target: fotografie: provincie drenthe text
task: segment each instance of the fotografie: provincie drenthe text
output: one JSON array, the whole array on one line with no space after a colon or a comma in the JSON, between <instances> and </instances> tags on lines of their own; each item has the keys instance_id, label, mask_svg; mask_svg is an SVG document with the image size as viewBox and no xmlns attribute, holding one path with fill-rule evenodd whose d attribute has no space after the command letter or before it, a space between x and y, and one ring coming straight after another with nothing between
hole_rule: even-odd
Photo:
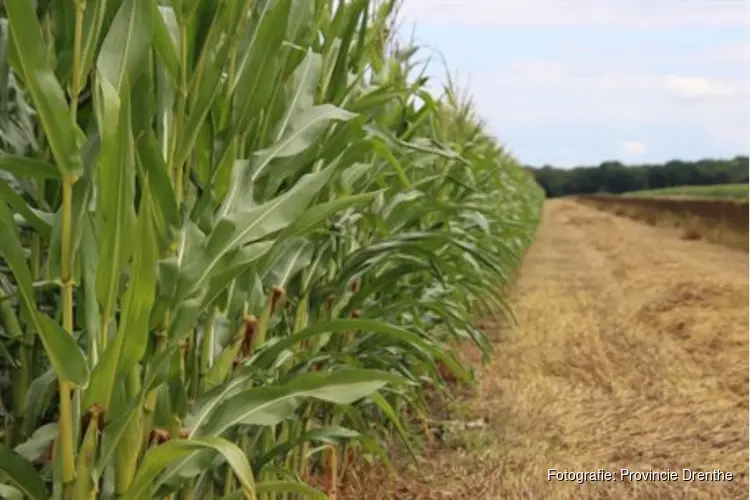
<instances>
[{"instance_id":1,"label":"fotografie: provincie drenthe text","mask_svg":"<svg viewBox=\"0 0 750 500\"><path fill-rule=\"evenodd\" d=\"M710 471L700 471L684 468L678 472L668 469L664 471L632 471L628 469L622 469L618 472L607 471L601 468L596 471L575 471L548 469L548 481L572 481L582 484L586 482L631 481L686 481L690 482L721 481L727 482L732 481L735 474L717 469Z\"/></svg>"}]
</instances>

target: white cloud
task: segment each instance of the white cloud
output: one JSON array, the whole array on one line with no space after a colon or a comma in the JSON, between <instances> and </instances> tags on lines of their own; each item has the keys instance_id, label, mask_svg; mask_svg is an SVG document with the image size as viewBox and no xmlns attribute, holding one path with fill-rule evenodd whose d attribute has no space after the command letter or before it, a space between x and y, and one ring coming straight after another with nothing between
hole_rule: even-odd
<instances>
[{"instance_id":1,"label":"white cloud","mask_svg":"<svg viewBox=\"0 0 750 500\"><path fill-rule=\"evenodd\" d=\"M607 62L598 64L592 61L563 64L556 61L538 61L507 65L502 69L474 72L471 79L471 92L496 136L510 141L511 146L527 137L547 137L543 141L552 140L546 153L573 163L573 159L585 156L578 148L587 149L584 137L600 132L610 135L614 147L610 155L640 161L664 154L664 144L680 144L680 135L691 129L705 146L718 151L747 151L748 132L747 116L750 112L750 90L743 87L741 81L724 80L686 74L664 75L658 73L658 68L613 67ZM648 144L636 137L645 130L655 135ZM558 144L570 143L571 152L563 152ZM629 137L626 142L616 142L618 137ZM537 154L525 152L525 157Z\"/></svg>"},{"instance_id":2,"label":"white cloud","mask_svg":"<svg viewBox=\"0 0 750 500\"><path fill-rule=\"evenodd\" d=\"M623 145L624 154L629 157L635 157L644 155L647 151L647 148L645 144L639 141L634 141L626 141Z\"/></svg>"},{"instance_id":3,"label":"white cloud","mask_svg":"<svg viewBox=\"0 0 750 500\"><path fill-rule=\"evenodd\" d=\"M665 88L669 91L683 97L691 98L722 97L735 96L741 93L741 89L737 83L702 77L673 75L666 75L662 80Z\"/></svg>"},{"instance_id":4,"label":"white cloud","mask_svg":"<svg viewBox=\"0 0 750 500\"><path fill-rule=\"evenodd\" d=\"M500 69L480 71L471 74L471 91L477 102L491 108L491 113L505 122L532 122L541 120L603 122L673 121L686 119L699 120L710 117L733 116L749 112L750 93L743 81L685 74L660 74L657 70L614 66L610 61L572 61L565 63L554 61L535 61L508 64Z\"/></svg>"},{"instance_id":5,"label":"white cloud","mask_svg":"<svg viewBox=\"0 0 750 500\"><path fill-rule=\"evenodd\" d=\"M648 0L428 0L404 0L400 16L408 22L448 23L452 26L584 26L639 27L653 28L675 26L727 27L732 26L743 27L747 26L748 3L743 1Z\"/></svg>"},{"instance_id":6,"label":"white cloud","mask_svg":"<svg viewBox=\"0 0 750 500\"><path fill-rule=\"evenodd\" d=\"M577 88L587 93L593 91L610 93L614 90L626 90L631 92L654 87L654 80L652 75L617 66L607 62L599 61L574 61L562 62L547 60L511 63L499 70L478 72L483 78L488 77L497 79L498 83L526 88L530 87L539 88L557 88L562 85L568 87Z\"/></svg>"},{"instance_id":7,"label":"white cloud","mask_svg":"<svg viewBox=\"0 0 750 500\"><path fill-rule=\"evenodd\" d=\"M737 68L738 67L743 68L750 64L750 44L744 43L726 43L717 45L691 53L682 55L681 59L686 62L694 64L698 63L701 64L720 65Z\"/></svg>"},{"instance_id":8,"label":"white cloud","mask_svg":"<svg viewBox=\"0 0 750 500\"><path fill-rule=\"evenodd\" d=\"M617 154L642 160L676 153L664 153L669 148L728 150L746 150L750 107L749 77L750 49L732 27L746 28L750 12L750 1L730 0L404 0L400 19L424 28L432 46L447 53L449 67L470 78L469 90L495 135L538 152L538 136L546 153L528 153L541 157L547 154L573 159L587 155ZM504 30L503 27L574 27L578 36L565 36L571 30L530 31L513 45L518 30ZM468 28L482 29L483 48L459 38ZM444 80L444 67L434 63L429 71L435 85ZM704 28L727 28L727 37L715 37L715 32ZM540 45L555 43L554 51L540 51ZM586 144L586 137L601 136L596 145ZM610 37L606 43L597 44L597 37ZM500 52L493 48L503 43Z\"/></svg>"},{"instance_id":9,"label":"white cloud","mask_svg":"<svg viewBox=\"0 0 750 500\"><path fill-rule=\"evenodd\" d=\"M743 94L741 83L684 75L667 75L591 63L572 63L564 64L553 61L521 63L508 65L501 70L476 72L472 76L471 90L477 101L486 107L491 103L491 112L504 122L532 122L546 120L561 122L627 122L677 120L707 113L716 114L737 113L739 99Z\"/></svg>"}]
</instances>

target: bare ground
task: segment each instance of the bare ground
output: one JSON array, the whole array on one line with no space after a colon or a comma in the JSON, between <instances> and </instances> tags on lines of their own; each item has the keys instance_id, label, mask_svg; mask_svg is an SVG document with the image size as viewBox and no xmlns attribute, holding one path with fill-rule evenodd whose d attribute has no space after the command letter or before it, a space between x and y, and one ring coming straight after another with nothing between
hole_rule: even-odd
<instances>
[{"instance_id":1,"label":"bare ground","mask_svg":"<svg viewBox=\"0 0 750 500\"><path fill-rule=\"evenodd\" d=\"M512 301L519 322L516 326L496 327L491 333L496 351L492 362L482 371L479 392L462 403L466 418L484 417L489 423L484 430L467 432L459 445L430 448L420 466L397 459L395 475L376 468L358 469L348 476L338 498L355 500L384 499L657 499L748 499L748 253L700 241L686 241L669 232L561 199L547 203L538 237L527 256ZM635 471L709 471L717 469L734 474L733 481L620 481L620 469ZM584 482L547 480L551 467L560 471L611 471L616 481Z\"/></svg>"}]
</instances>

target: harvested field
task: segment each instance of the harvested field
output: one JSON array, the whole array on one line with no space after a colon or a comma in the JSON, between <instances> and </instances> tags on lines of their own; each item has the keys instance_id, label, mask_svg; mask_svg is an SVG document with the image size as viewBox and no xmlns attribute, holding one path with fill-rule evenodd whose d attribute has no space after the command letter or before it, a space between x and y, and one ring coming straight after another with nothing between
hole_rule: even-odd
<instances>
[{"instance_id":1,"label":"harvested field","mask_svg":"<svg viewBox=\"0 0 750 500\"><path fill-rule=\"evenodd\" d=\"M715 199L676 197L628 197L597 195L577 198L582 202L601 210L643 221L649 224L666 228L678 229L685 239L703 239L735 248L748 250L748 202L726 199Z\"/></svg>"},{"instance_id":2,"label":"harvested field","mask_svg":"<svg viewBox=\"0 0 750 500\"><path fill-rule=\"evenodd\" d=\"M744 183L740 184L728 184L708 185L686 186L678 186L667 188L655 189L651 189L627 193L626 196L645 196L649 197L660 196L685 196L698 197L721 198L748 198L748 184Z\"/></svg>"},{"instance_id":3,"label":"harvested field","mask_svg":"<svg viewBox=\"0 0 750 500\"><path fill-rule=\"evenodd\" d=\"M526 258L512 299L519 324L510 326L487 323L497 354L481 374L478 391L450 407L452 419L487 423L479 428L467 428L427 450L422 463L414 465L394 448L397 474L389 475L383 470L361 467L349 474L339 500L516 499L725 499L748 498L748 259L746 253L698 240L683 240L670 231L606 213L570 200L548 201L538 237ZM703 471L720 470L733 473L732 481L621 481L620 471L681 471L685 468ZM550 468L560 471L612 471L616 480L601 482L548 481Z\"/></svg>"}]
</instances>

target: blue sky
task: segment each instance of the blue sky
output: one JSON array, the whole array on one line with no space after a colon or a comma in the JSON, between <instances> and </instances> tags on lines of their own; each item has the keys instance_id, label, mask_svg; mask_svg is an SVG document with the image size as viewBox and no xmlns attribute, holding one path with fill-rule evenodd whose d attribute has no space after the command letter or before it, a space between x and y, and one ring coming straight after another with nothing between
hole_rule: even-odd
<instances>
[{"instance_id":1,"label":"blue sky","mask_svg":"<svg viewBox=\"0 0 750 500\"><path fill-rule=\"evenodd\" d=\"M749 153L750 147L750 3L742 0L402 0L400 33L408 37L413 31L418 44L427 46L421 53L426 57L436 50L444 55L449 67L474 98L480 115L487 121L492 133L526 164L539 165L547 163L564 167L595 164L612 158L627 163L661 162L677 158L687 160ZM428 70L437 89L444 79L445 69L437 56Z\"/></svg>"}]
</instances>

